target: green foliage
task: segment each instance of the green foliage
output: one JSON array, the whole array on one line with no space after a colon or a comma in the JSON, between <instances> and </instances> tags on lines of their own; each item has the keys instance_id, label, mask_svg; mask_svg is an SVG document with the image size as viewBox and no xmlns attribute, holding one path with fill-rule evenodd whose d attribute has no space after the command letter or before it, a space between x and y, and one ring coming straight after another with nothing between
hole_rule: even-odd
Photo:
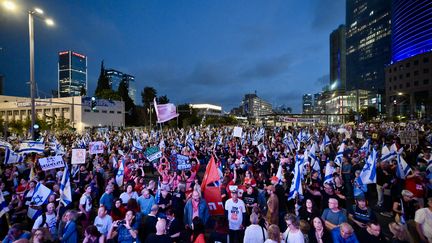
<instances>
[{"instance_id":1,"label":"green foliage","mask_svg":"<svg viewBox=\"0 0 432 243\"><path fill-rule=\"evenodd\" d=\"M145 87L141 93L141 95L145 113L145 124L155 124L156 118L156 114L154 110L153 104L153 100L157 97L157 90L152 87Z\"/></svg>"},{"instance_id":2,"label":"green foliage","mask_svg":"<svg viewBox=\"0 0 432 243\"><path fill-rule=\"evenodd\" d=\"M169 103L169 100L167 96L165 95L158 97L157 101L158 103L159 104L165 104Z\"/></svg>"},{"instance_id":3,"label":"green foliage","mask_svg":"<svg viewBox=\"0 0 432 243\"><path fill-rule=\"evenodd\" d=\"M238 123L237 119L233 116L207 116L205 120L203 125L208 126L208 125L219 126L224 126L237 125Z\"/></svg>"},{"instance_id":4,"label":"green foliage","mask_svg":"<svg viewBox=\"0 0 432 243\"><path fill-rule=\"evenodd\" d=\"M135 105L132 99L129 95L128 88L126 81L124 79L120 82L117 94L121 97L121 100L125 102L125 109L126 113L125 118L126 122L126 126L136 125L135 112Z\"/></svg>"},{"instance_id":5,"label":"green foliage","mask_svg":"<svg viewBox=\"0 0 432 243\"><path fill-rule=\"evenodd\" d=\"M103 89L105 90L101 90L97 95L97 98L101 99L114 100L122 100L122 98L119 94L119 93L114 91L110 89Z\"/></svg>"},{"instance_id":6,"label":"green foliage","mask_svg":"<svg viewBox=\"0 0 432 243\"><path fill-rule=\"evenodd\" d=\"M102 60L101 64L101 68L100 73L98 80L97 86L95 92L95 96L99 98L106 98L101 96L103 93L104 95L108 92L105 90L112 90L109 83L109 80L105 73L104 63Z\"/></svg>"},{"instance_id":7,"label":"green foliage","mask_svg":"<svg viewBox=\"0 0 432 243\"><path fill-rule=\"evenodd\" d=\"M7 123L7 126L10 132L20 135L22 135L24 130L24 123L22 121L18 120L12 120Z\"/></svg>"}]
</instances>

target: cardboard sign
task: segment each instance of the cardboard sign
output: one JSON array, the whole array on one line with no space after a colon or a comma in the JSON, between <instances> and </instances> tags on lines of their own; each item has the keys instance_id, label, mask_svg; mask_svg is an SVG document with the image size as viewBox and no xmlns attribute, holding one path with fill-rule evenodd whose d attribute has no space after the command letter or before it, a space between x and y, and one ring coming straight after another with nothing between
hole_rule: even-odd
<instances>
[{"instance_id":1,"label":"cardboard sign","mask_svg":"<svg viewBox=\"0 0 432 243\"><path fill-rule=\"evenodd\" d=\"M45 171L57 168L61 168L65 166L63 161L62 156L52 156L50 157L42 158L38 159L38 161L43 171Z\"/></svg>"},{"instance_id":2,"label":"cardboard sign","mask_svg":"<svg viewBox=\"0 0 432 243\"><path fill-rule=\"evenodd\" d=\"M90 154L94 154L103 153L104 151L104 143L102 141L99 141L95 142L90 142L89 147L89 152Z\"/></svg>"},{"instance_id":3,"label":"cardboard sign","mask_svg":"<svg viewBox=\"0 0 432 243\"><path fill-rule=\"evenodd\" d=\"M373 133L372 135L372 139L378 139L378 134L377 133Z\"/></svg>"},{"instance_id":4,"label":"cardboard sign","mask_svg":"<svg viewBox=\"0 0 432 243\"><path fill-rule=\"evenodd\" d=\"M191 169L191 165L188 156L185 156L180 154L176 154L177 168L179 170L187 170Z\"/></svg>"},{"instance_id":5,"label":"cardboard sign","mask_svg":"<svg viewBox=\"0 0 432 243\"><path fill-rule=\"evenodd\" d=\"M242 136L242 128L240 127L234 127L233 134L234 138L235 137L241 138Z\"/></svg>"},{"instance_id":6,"label":"cardboard sign","mask_svg":"<svg viewBox=\"0 0 432 243\"><path fill-rule=\"evenodd\" d=\"M363 133L361 131L357 131L356 133L356 137L359 139L363 139Z\"/></svg>"},{"instance_id":7,"label":"cardboard sign","mask_svg":"<svg viewBox=\"0 0 432 243\"><path fill-rule=\"evenodd\" d=\"M401 142L401 144L405 144L416 145L419 143L418 135L418 131L416 130L406 130L404 131L400 131L399 135Z\"/></svg>"},{"instance_id":8,"label":"cardboard sign","mask_svg":"<svg viewBox=\"0 0 432 243\"><path fill-rule=\"evenodd\" d=\"M86 156L86 150L84 149L72 149L72 156L71 163L74 164L85 164Z\"/></svg>"},{"instance_id":9,"label":"cardboard sign","mask_svg":"<svg viewBox=\"0 0 432 243\"><path fill-rule=\"evenodd\" d=\"M162 156L162 153L159 148L160 147L154 146L146 149L145 153L144 153L147 160L153 163L157 162L159 158L163 157Z\"/></svg>"}]
</instances>

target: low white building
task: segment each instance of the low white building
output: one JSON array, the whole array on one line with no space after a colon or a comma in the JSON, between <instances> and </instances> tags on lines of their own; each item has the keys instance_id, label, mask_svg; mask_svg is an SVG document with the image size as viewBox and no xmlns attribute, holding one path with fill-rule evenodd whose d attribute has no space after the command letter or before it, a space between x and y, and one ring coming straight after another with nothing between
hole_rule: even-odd
<instances>
[{"instance_id":1,"label":"low white building","mask_svg":"<svg viewBox=\"0 0 432 243\"><path fill-rule=\"evenodd\" d=\"M74 128L79 132L83 132L86 128L97 127L104 127L108 126L115 127L125 127L125 107L123 101L112 101L100 99L96 99L96 105L94 110L91 109L91 97L86 97L76 96L74 97L55 98L43 99L36 99L36 111L37 119L48 121L64 118ZM6 96L0 95L0 117L5 123L14 120L19 120L24 121L31 118L31 99L26 97Z\"/></svg>"}]
</instances>

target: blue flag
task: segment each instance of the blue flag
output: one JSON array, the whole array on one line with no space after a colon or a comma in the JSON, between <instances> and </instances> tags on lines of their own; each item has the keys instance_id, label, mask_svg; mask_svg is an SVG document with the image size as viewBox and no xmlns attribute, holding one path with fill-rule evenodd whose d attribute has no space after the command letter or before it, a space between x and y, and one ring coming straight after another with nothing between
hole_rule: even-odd
<instances>
[{"instance_id":1,"label":"blue flag","mask_svg":"<svg viewBox=\"0 0 432 243\"><path fill-rule=\"evenodd\" d=\"M371 184L376 183L376 171L377 155L377 151L374 149L367 159L358 179L358 183L361 185Z\"/></svg>"},{"instance_id":2,"label":"blue flag","mask_svg":"<svg viewBox=\"0 0 432 243\"><path fill-rule=\"evenodd\" d=\"M69 205L72 201L72 193L70 181L70 170L66 164L64 171L63 170L63 174L60 187L60 202L65 206Z\"/></svg>"}]
</instances>

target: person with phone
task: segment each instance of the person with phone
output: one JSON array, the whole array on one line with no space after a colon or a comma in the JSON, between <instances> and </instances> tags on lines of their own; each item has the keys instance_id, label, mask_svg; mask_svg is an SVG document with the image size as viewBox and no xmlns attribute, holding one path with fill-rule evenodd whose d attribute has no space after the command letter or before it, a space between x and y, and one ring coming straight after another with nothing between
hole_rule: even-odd
<instances>
[{"instance_id":1,"label":"person with phone","mask_svg":"<svg viewBox=\"0 0 432 243\"><path fill-rule=\"evenodd\" d=\"M108 237L107 238L108 240L113 239L116 237L118 242L127 243L132 243L136 241L138 233L138 227L136 223L135 222L135 212L129 209L126 213L125 218L122 220L118 220L113 222L108 233Z\"/></svg>"}]
</instances>

